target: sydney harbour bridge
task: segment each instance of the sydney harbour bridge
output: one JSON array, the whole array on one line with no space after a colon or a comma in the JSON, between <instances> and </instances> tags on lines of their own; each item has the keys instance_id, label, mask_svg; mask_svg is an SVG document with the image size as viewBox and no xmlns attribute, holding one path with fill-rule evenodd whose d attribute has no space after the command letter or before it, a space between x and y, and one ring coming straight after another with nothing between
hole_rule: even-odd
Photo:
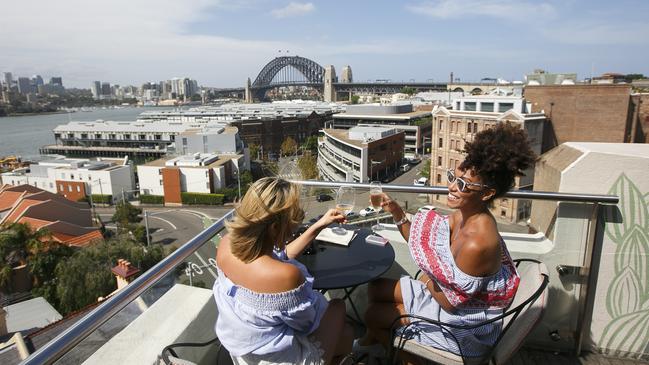
<instances>
[{"instance_id":1,"label":"sydney harbour bridge","mask_svg":"<svg viewBox=\"0 0 649 365\"><path fill-rule=\"evenodd\" d=\"M249 102L265 100L266 92L277 87L292 86L307 86L318 90L323 96L325 101L336 101L349 100L352 94L386 94L399 93L404 87L413 88L416 92L425 91L460 91L473 93L486 91L484 85L476 84L451 85L447 83L423 82L392 82L388 80L372 82L353 82L350 68L340 82L332 65L324 67L312 60L298 56L281 56L273 59L263 67L252 83L249 78L244 88L214 89L215 93L220 96L226 96L235 94Z\"/></svg>"}]
</instances>

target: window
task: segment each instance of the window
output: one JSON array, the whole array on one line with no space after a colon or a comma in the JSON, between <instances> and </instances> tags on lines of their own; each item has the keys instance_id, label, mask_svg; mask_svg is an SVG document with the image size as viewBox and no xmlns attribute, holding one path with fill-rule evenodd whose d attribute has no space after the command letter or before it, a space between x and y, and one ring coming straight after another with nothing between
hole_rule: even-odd
<instances>
[{"instance_id":1,"label":"window","mask_svg":"<svg viewBox=\"0 0 649 365\"><path fill-rule=\"evenodd\" d=\"M502 209L501 208L500 216L502 217L506 217L506 210Z\"/></svg>"},{"instance_id":2,"label":"window","mask_svg":"<svg viewBox=\"0 0 649 365\"><path fill-rule=\"evenodd\" d=\"M81 188L80 190L80 186L76 186L77 193L78 192L80 192Z\"/></svg>"},{"instance_id":3,"label":"window","mask_svg":"<svg viewBox=\"0 0 649 365\"><path fill-rule=\"evenodd\" d=\"M88 134L83 133L82 135L81 133L81 139L88 139Z\"/></svg>"},{"instance_id":4,"label":"window","mask_svg":"<svg viewBox=\"0 0 649 365\"><path fill-rule=\"evenodd\" d=\"M132 139L131 138L131 135L129 134L124 134L123 139L128 140Z\"/></svg>"},{"instance_id":5,"label":"window","mask_svg":"<svg viewBox=\"0 0 649 365\"><path fill-rule=\"evenodd\" d=\"M61 134L59 133L55 133L55 139L59 139L61 136Z\"/></svg>"},{"instance_id":6,"label":"window","mask_svg":"<svg viewBox=\"0 0 649 365\"><path fill-rule=\"evenodd\" d=\"M440 119L439 122L439 128L437 129L442 130L443 128L443 120Z\"/></svg>"},{"instance_id":7,"label":"window","mask_svg":"<svg viewBox=\"0 0 649 365\"><path fill-rule=\"evenodd\" d=\"M73 180L74 178L74 174L70 174L70 179Z\"/></svg>"},{"instance_id":8,"label":"window","mask_svg":"<svg viewBox=\"0 0 649 365\"><path fill-rule=\"evenodd\" d=\"M161 178L159 181L159 185L162 186L163 185L163 181Z\"/></svg>"},{"instance_id":9,"label":"window","mask_svg":"<svg viewBox=\"0 0 649 365\"><path fill-rule=\"evenodd\" d=\"M161 140L162 138L163 137L159 134L155 134L157 135L154 135L154 139L157 140Z\"/></svg>"},{"instance_id":10,"label":"window","mask_svg":"<svg viewBox=\"0 0 649 365\"><path fill-rule=\"evenodd\" d=\"M498 112L505 112L511 109L513 109L513 103L500 103L498 107Z\"/></svg>"},{"instance_id":11,"label":"window","mask_svg":"<svg viewBox=\"0 0 649 365\"><path fill-rule=\"evenodd\" d=\"M100 134L95 134L95 139L102 139L102 135Z\"/></svg>"},{"instance_id":12,"label":"window","mask_svg":"<svg viewBox=\"0 0 649 365\"><path fill-rule=\"evenodd\" d=\"M484 112L493 112L494 110L494 103L492 102L482 102L481 105L481 111Z\"/></svg>"},{"instance_id":13,"label":"window","mask_svg":"<svg viewBox=\"0 0 649 365\"><path fill-rule=\"evenodd\" d=\"M59 186L59 191L64 191L64 187L61 183Z\"/></svg>"},{"instance_id":14,"label":"window","mask_svg":"<svg viewBox=\"0 0 649 365\"><path fill-rule=\"evenodd\" d=\"M61 179L65 179L65 174L63 173L61 173Z\"/></svg>"},{"instance_id":15,"label":"window","mask_svg":"<svg viewBox=\"0 0 649 365\"><path fill-rule=\"evenodd\" d=\"M75 137L76 136L72 133L70 133L67 135L69 139L70 137L71 139Z\"/></svg>"},{"instance_id":16,"label":"window","mask_svg":"<svg viewBox=\"0 0 649 365\"><path fill-rule=\"evenodd\" d=\"M436 181L438 184L441 183L441 174L437 174Z\"/></svg>"},{"instance_id":17,"label":"window","mask_svg":"<svg viewBox=\"0 0 649 365\"><path fill-rule=\"evenodd\" d=\"M442 166L442 157L440 156L438 156L438 160L437 164L438 166Z\"/></svg>"},{"instance_id":18,"label":"window","mask_svg":"<svg viewBox=\"0 0 649 365\"><path fill-rule=\"evenodd\" d=\"M455 132L456 124L454 120L452 123L451 121L451 132Z\"/></svg>"},{"instance_id":19,"label":"window","mask_svg":"<svg viewBox=\"0 0 649 365\"><path fill-rule=\"evenodd\" d=\"M464 110L467 111L476 111L476 102L465 102L464 105Z\"/></svg>"},{"instance_id":20,"label":"window","mask_svg":"<svg viewBox=\"0 0 649 365\"><path fill-rule=\"evenodd\" d=\"M477 133L478 131L478 123L476 122L474 123L473 124L473 133Z\"/></svg>"},{"instance_id":21,"label":"window","mask_svg":"<svg viewBox=\"0 0 649 365\"><path fill-rule=\"evenodd\" d=\"M51 189L54 188L54 185L51 181L49 184L49 188Z\"/></svg>"},{"instance_id":22,"label":"window","mask_svg":"<svg viewBox=\"0 0 649 365\"><path fill-rule=\"evenodd\" d=\"M467 123L467 133L471 133L471 124L473 123Z\"/></svg>"},{"instance_id":23,"label":"window","mask_svg":"<svg viewBox=\"0 0 649 365\"><path fill-rule=\"evenodd\" d=\"M139 137L140 140L146 140L146 135L142 134L140 134Z\"/></svg>"},{"instance_id":24,"label":"window","mask_svg":"<svg viewBox=\"0 0 649 365\"><path fill-rule=\"evenodd\" d=\"M171 141L175 141L175 136L174 135L170 135L170 137L169 137Z\"/></svg>"},{"instance_id":25,"label":"window","mask_svg":"<svg viewBox=\"0 0 649 365\"><path fill-rule=\"evenodd\" d=\"M68 191L71 192L72 192L72 186L70 185L68 185Z\"/></svg>"},{"instance_id":26,"label":"window","mask_svg":"<svg viewBox=\"0 0 649 365\"><path fill-rule=\"evenodd\" d=\"M443 148L443 138L439 138L438 144L438 148Z\"/></svg>"},{"instance_id":27,"label":"window","mask_svg":"<svg viewBox=\"0 0 649 365\"><path fill-rule=\"evenodd\" d=\"M109 139L115 140L116 139L116 135L114 134L109 134Z\"/></svg>"}]
</instances>

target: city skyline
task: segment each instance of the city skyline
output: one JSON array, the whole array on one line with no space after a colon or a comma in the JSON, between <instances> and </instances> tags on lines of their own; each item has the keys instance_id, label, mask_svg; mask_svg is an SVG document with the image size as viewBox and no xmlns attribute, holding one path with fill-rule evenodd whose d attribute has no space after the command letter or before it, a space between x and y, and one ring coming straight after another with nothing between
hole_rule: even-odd
<instances>
[{"instance_id":1,"label":"city skyline","mask_svg":"<svg viewBox=\"0 0 649 365\"><path fill-rule=\"evenodd\" d=\"M205 0L193 0L180 3L166 0L132 3L120 0L108 4L66 0L54 3L27 1L2 5L8 15L3 22L3 37L0 41L0 71L21 75L55 75L63 77L66 87L89 88L93 80L107 80L112 84L133 85L185 76L198 80L201 85L212 87L242 87L249 76L253 80L265 64L279 55L301 55L324 65L333 64L339 73L345 65L351 65L356 81L380 79L448 81L450 71L463 81L477 81L484 77L520 80L537 67L552 72L576 72L581 79L606 72L648 73L642 60L647 57L649 25L641 19L649 8L646 2L628 0L617 2L614 8L602 1L581 1L445 0L382 4L366 1L347 3L341 1L319 2L248 0L228 2Z\"/></svg>"}]
</instances>

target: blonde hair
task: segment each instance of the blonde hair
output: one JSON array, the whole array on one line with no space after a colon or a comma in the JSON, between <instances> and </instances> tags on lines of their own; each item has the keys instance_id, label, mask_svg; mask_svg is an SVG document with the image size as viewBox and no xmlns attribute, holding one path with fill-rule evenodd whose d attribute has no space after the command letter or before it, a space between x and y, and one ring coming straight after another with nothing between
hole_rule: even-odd
<instances>
[{"instance_id":1,"label":"blonde hair","mask_svg":"<svg viewBox=\"0 0 649 365\"><path fill-rule=\"evenodd\" d=\"M235 210L236 214L233 220L226 223L231 243L231 251L234 256L246 263L253 261L269 248L275 246L282 248L296 226L300 224L305 216L299 205L300 187L281 178L267 177L254 182Z\"/></svg>"}]
</instances>

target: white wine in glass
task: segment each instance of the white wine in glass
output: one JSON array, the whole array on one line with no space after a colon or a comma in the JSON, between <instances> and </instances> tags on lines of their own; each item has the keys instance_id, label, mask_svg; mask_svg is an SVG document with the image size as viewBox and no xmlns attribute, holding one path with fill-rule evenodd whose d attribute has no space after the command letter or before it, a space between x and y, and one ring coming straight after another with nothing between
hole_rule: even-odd
<instances>
[{"instance_id":1,"label":"white wine in glass","mask_svg":"<svg viewBox=\"0 0 649 365\"><path fill-rule=\"evenodd\" d=\"M344 215L348 215L353 209L355 204L355 190L351 187L340 187L337 192L336 197L336 209ZM343 235L347 233L347 230L339 224L339 225L333 228L332 227L332 231L337 234Z\"/></svg>"},{"instance_id":2,"label":"white wine in glass","mask_svg":"<svg viewBox=\"0 0 649 365\"><path fill-rule=\"evenodd\" d=\"M378 214L381 209L381 204L383 196L382 195L382 189L381 182L377 181L372 181L370 184L370 200L372 207L376 210L377 218L377 223L371 227L375 231L383 229L383 228L379 222Z\"/></svg>"}]
</instances>

